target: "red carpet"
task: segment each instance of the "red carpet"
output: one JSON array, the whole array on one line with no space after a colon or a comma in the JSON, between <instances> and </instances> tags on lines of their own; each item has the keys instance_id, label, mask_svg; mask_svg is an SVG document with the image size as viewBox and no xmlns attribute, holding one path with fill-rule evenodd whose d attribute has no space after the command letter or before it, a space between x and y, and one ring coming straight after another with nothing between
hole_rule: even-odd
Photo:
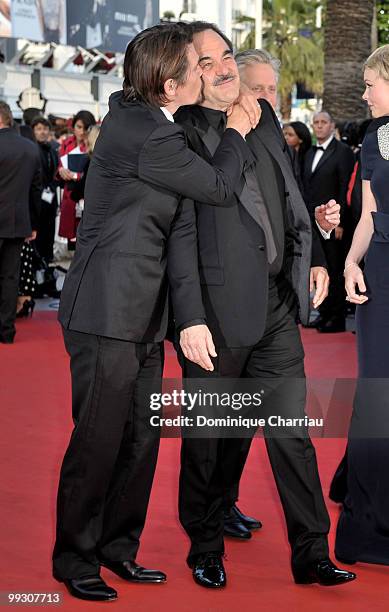
<instances>
[{"instance_id":1,"label":"red carpet","mask_svg":"<svg viewBox=\"0 0 389 612\"><path fill-rule=\"evenodd\" d=\"M163 569L168 575L168 584L145 587L126 584L107 571L102 573L119 592L120 599L111 605L115 610L233 611L269 610L360 611L389 609L389 567L357 564L358 580L350 585L327 589L316 586L296 586L292 581L289 566L289 553L281 511L262 440L255 440L244 476L241 492L241 508L263 520L264 528L248 543L228 541L226 566L229 583L224 591L210 592L195 585L184 562L188 544L177 518L177 483L179 456L179 440L163 440L148 519L138 559L141 563ZM98 609L102 604L83 602L70 598L62 585L51 579L50 558L54 528L54 508L59 465L71 430L68 361L63 346L55 313L39 312L32 319L19 322L15 345L0 345L0 400L2 424L0 447L0 457L2 468L0 526L1 530L0 571L0 591L35 592L60 592L65 594L61 610ZM355 373L354 335L342 334L322 337L312 330L304 332L308 374L315 378L352 377ZM326 493L330 479L345 446L345 440L315 440L323 485ZM167 375L172 376L177 372L172 349L167 346ZM334 526L338 510L335 504L327 502Z\"/></svg>"}]
</instances>

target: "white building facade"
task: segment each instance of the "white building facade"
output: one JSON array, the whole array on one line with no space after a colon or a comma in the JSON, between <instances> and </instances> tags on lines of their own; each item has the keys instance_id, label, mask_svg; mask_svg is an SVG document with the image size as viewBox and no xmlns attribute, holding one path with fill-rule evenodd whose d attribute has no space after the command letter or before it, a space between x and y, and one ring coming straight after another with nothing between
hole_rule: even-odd
<instances>
[{"instance_id":1,"label":"white building facade","mask_svg":"<svg viewBox=\"0 0 389 612\"><path fill-rule=\"evenodd\" d=\"M162 19L166 12L174 13L174 20L184 19L201 20L211 22L216 24L232 41L236 49L240 47L251 28L246 24L236 23L241 16L255 17L255 10L256 0L160 0L160 16Z\"/></svg>"}]
</instances>

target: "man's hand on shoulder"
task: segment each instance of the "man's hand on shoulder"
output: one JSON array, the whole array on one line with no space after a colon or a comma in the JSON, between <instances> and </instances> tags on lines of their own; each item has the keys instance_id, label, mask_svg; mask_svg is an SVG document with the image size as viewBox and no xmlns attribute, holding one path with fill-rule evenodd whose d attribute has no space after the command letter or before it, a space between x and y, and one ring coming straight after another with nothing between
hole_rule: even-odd
<instances>
[{"instance_id":1,"label":"man's hand on shoulder","mask_svg":"<svg viewBox=\"0 0 389 612\"><path fill-rule=\"evenodd\" d=\"M315 293L313 297L313 305L315 309L320 306L328 294L329 283L330 279L327 270L323 267L319 266L311 267L310 274L310 293L315 289Z\"/></svg>"},{"instance_id":2,"label":"man's hand on shoulder","mask_svg":"<svg viewBox=\"0 0 389 612\"><path fill-rule=\"evenodd\" d=\"M217 356L211 334L207 326L203 324L199 324L183 329L180 333L180 345L184 355L188 359L208 371L213 371L214 367L210 358Z\"/></svg>"}]
</instances>

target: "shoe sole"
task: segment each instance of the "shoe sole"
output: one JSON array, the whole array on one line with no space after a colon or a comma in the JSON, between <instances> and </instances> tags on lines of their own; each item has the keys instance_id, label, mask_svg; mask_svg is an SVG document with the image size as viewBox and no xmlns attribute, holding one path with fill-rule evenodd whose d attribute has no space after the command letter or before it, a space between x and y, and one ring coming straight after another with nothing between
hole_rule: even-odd
<instances>
[{"instance_id":1,"label":"shoe sole","mask_svg":"<svg viewBox=\"0 0 389 612\"><path fill-rule=\"evenodd\" d=\"M198 585L205 588L214 589L219 589L224 588L226 587L226 583L222 585L216 585L206 584L199 582L195 579L194 578L194 582Z\"/></svg>"},{"instance_id":2,"label":"shoe sole","mask_svg":"<svg viewBox=\"0 0 389 612\"><path fill-rule=\"evenodd\" d=\"M295 584L300 585L305 585L318 584L319 586L330 587L343 585L351 582L355 580L356 576L352 578L351 579L339 582L331 583L326 583L320 582L316 580L296 580L295 578Z\"/></svg>"}]
</instances>

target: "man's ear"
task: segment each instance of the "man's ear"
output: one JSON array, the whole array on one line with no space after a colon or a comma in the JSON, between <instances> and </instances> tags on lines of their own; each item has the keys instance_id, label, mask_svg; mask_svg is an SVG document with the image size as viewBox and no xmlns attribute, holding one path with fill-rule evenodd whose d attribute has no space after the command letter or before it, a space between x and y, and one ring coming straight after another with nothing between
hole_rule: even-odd
<instances>
[{"instance_id":1,"label":"man's ear","mask_svg":"<svg viewBox=\"0 0 389 612\"><path fill-rule=\"evenodd\" d=\"M176 94L177 87L177 83L174 79L170 78L170 79L166 80L164 84L164 92L168 98L170 100L174 99Z\"/></svg>"}]
</instances>

